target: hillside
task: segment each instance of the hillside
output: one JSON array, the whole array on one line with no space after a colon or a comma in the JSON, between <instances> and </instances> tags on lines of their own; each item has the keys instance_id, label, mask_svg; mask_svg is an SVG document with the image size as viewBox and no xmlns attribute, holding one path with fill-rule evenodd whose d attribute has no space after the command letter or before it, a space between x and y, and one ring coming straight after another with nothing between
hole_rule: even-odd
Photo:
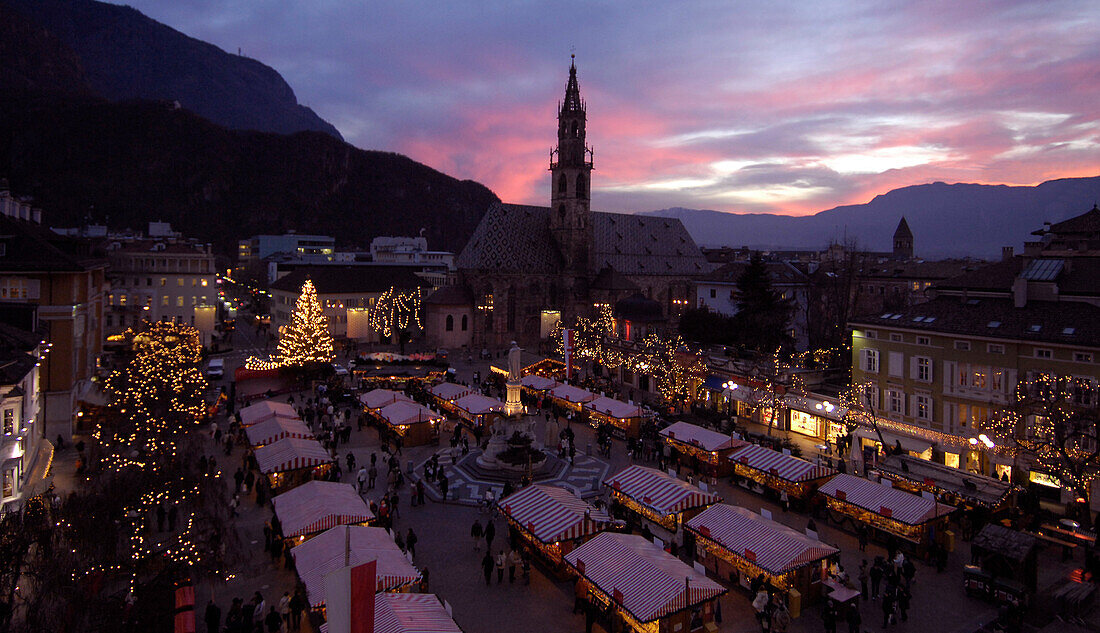
<instances>
[{"instance_id":1,"label":"hillside","mask_svg":"<svg viewBox=\"0 0 1100 633\"><path fill-rule=\"evenodd\" d=\"M227 130L169 102L133 100L115 103L89 94L74 55L48 32L19 20L19 16L0 4L0 30L5 62L0 68L5 89L0 91L0 177L8 178L15 193L34 195L50 226L74 226L89 221L142 229L149 220L165 220L194 237L213 242L221 253L234 254L237 239L255 234L289 230L333 234L341 245L364 245L375 235L417 235L423 227L432 247L459 251L496 195L475 181L459 181L399 154L360 150L322 132L301 132L291 135Z\"/></svg>"},{"instance_id":2,"label":"hillside","mask_svg":"<svg viewBox=\"0 0 1100 633\"><path fill-rule=\"evenodd\" d=\"M918 256L932 258L955 256L998 257L1002 246L1020 247L1046 221L1056 222L1086 212L1100 197L1100 177L1052 180L1035 186L1014 186L934 183L900 188L878 196L865 204L840 206L809 216L796 217L764 214L734 214L715 211L677 208L654 211L646 214L679 218L697 241L704 246L748 246L758 248L823 248L831 241L855 241L861 249L890 251L892 235L901 217L905 217L915 236L915 249Z\"/></svg>"},{"instance_id":3,"label":"hillside","mask_svg":"<svg viewBox=\"0 0 1100 633\"><path fill-rule=\"evenodd\" d=\"M0 0L50 32L77 55L88 84L96 93L110 100L143 99L177 101L184 107L211 121L231 129L289 133L300 131L320 131L341 139L337 130L307 107L299 105L292 89L275 70L256 60L228 53L213 45L187 36L142 14L133 8L88 0Z\"/></svg>"}]
</instances>

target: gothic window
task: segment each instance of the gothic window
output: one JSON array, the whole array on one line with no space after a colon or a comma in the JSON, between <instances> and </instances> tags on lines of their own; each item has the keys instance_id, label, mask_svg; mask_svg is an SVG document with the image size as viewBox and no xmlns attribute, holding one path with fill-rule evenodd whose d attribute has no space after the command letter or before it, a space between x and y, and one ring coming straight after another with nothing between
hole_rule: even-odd
<instances>
[{"instance_id":1,"label":"gothic window","mask_svg":"<svg viewBox=\"0 0 1100 633\"><path fill-rule=\"evenodd\" d=\"M567 122L563 121L562 121L561 125L560 136L561 138L565 138L567 134L567 126L568 128Z\"/></svg>"},{"instance_id":2,"label":"gothic window","mask_svg":"<svg viewBox=\"0 0 1100 633\"><path fill-rule=\"evenodd\" d=\"M586 198L586 179L583 173L577 176L576 185L576 189L577 197L582 198Z\"/></svg>"},{"instance_id":3,"label":"gothic window","mask_svg":"<svg viewBox=\"0 0 1100 633\"><path fill-rule=\"evenodd\" d=\"M454 319L453 315L447 315L445 323L445 330L449 332L454 330Z\"/></svg>"},{"instance_id":4,"label":"gothic window","mask_svg":"<svg viewBox=\"0 0 1100 633\"><path fill-rule=\"evenodd\" d=\"M576 139L579 135L579 128L578 123L577 121L573 121L572 126L572 136Z\"/></svg>"},{"instance_id":5,"label":"gothic window","mask_svg":"<svg viewBox=\"0 0 1100 633\"><path fill-rule=\"evenodd\" d=\"M561 174L558 185L558 192L563 194L567 192L567 178L565 174ZM564 206L561 210L564 215Z\"/></svg>"},{"instance_id":6,"label":"gothic window","mask_svg":"<svg viewBox=\"0 0 1100 633\"><path fill-rule=\"evenodd\" d=\"M564 205L559 205L558 211L560 220L564 220L566 214L566 210Z\"/></svg>"},{"instance_id":7,"label":"gothic window","mask_svg":"<svg viewBox=\"0 0 1100 633\"><path fill-rule=\"evenodd\" d=\"M468 329L468 316L466 315L462 315L461 322L461 330L463 331L467 331Z\"/></svg>"}]
</instances>

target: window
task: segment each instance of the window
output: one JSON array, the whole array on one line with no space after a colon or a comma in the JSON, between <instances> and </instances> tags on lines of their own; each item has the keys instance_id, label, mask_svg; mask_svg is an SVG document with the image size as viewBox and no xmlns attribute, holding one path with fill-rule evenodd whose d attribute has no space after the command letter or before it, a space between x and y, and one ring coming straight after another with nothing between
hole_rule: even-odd
<instances>
[{"instance_id":1,"label":"window","mask_svg":"<svg viewBox=\"0 0 1100 633\"><path fill-rule=\"evenodd\" d=\"M990 378L991 388L994 392L1003 393L1004 387L1004 374L1003 370L993 370L990 374Z\"/></svg>"},{"instance_id":2,"label":"window","mask_svg":"<svg viewBox=\"0 0 1100 633\"><path fill-rule=\"evenodd\" d=\"M164 306L168 306L169 304L170 297L168 295L164 295L163 297L162 295L162 300L161 305Z\"/></svg>"},{"instance_id":3,"label":"window","mask_svg":"<svg viewBox=\"0 0 1100 633\"><path fill-rule=\"evenodd\" d=\"M461 330L463 331L467 331L468 329L468 317L467 315L463 315L461 319Z\"/></svg>"},{"instance_id":4,"label":"window","mask_svg":"<svg viewBox=\"0 0 1100 633\"><path fill-rule=\"evenodd\" d=\"M558 193L567 193L567 178L565 174L561 174L559 179L558 188ZM564 206L561 209L563 216L564 214Z\"/></svg>"},{"instance_id":5,"label":"window","mask_svg":"<svg viewBox=\"0 0 1100 633\"><path fill-rule=\"evenodd\" d=\"M15 417L13 408L5 408L3 411L3 433L7 435L15 434L14 423Z\"/></svg>"},{"instance_id":6,"label":"window","mask_svg":"<svg viewBox=\"0 0 1100 633\"><path fill-rule=\"evenodd\" d=\"M1042 359L1052 359L1052 350L1048 349L1035 349L1035 357Z\"/></svg>"},{"instance_id":7,"label":"window","mask_svg":"<svg viewBox=\"0 0 1100 633\"><path fill-rule=\"evenodd\" d=\"M177 278L177 286L179 287L183 287L184 285L184 280L182 277L178 277L180 278Z\"/></svg>"},{"instance_id":8,"label":"window","mask_svg":"<svg viewBox=\"0 0 1100 633\"><path fill-rule=\"evenodd\" d=\"M887 410L891 413L902 414L904 409L904 396L902 392L894 389L888 389L886 393L887 401Z\"/></svg>"},{"instance_id":9,"label":"window","mask_svg":"<svg viewBox=\"0 0 1100 633\"><path fill-rule=\"evenodd\" d=\"M1092 353L1076 352L1074 354L1074 362L1083 362L1090 363L1093 361L1093 357Z\"/></svg>"},{"instance_id":10,"label":"window","mask_svg":"<svg viewBox=\"0 0 1100 633\"><path fill-rule=\"evenodd\" d=\"M453 315L447 315L445 321L445 331L454 331L454 319Z\"/></svg>"},{"instance_id":11,"label":"window","mask_svg":"<svg viewBox=\"0 0 1100 633\"><path fill-rule=\"evenodd\" d=\"M969 341L958 341L958 340L954 342L954 346L955 350L962 351L970 351L971 347Z\"/></svg>"},{"instance_id":12,"label":"window","mask_svg":"<svg viewBox=\"0 0 1100 633\"><path fill-rule=\"evenodd\" d=\"M584 176L585 175L581 174L577 176L576 183L576 193L577 197L582 198L586 198L586 181Z\"/></svg>"},{"instance_id":13,"label":"window","mask_svg":"<svg viewBox=\"0 0 1100 633\"><path fill-rule=\"evenodd\" d=\"M710 298L716 298L716 289L710 289L709 294L710 294Z\"/></svg>"},{"instance_id":14,"label":"window","mask_svg":"<svg viewBox=\"0 0 1100 633\"><path fill-rule=\"evenodd\" d=\"M201 286L203 287L207 287L208 285L208 280L206 279L202 279L200 283Z\"/></svg>"},{"instance_id":15,"label":"window","mask_svg":"<svg viewBox=\"0 0 1100 633\"><path fill-rule=\"evenodd\" d=\"M880 408L881 405L879 399L879 388L877 385L867 384L864 389L864 399L863 404L870 403L871 408L876 409Z\"/></svg>"},{"instance_id":16,"label":"window","mask_svg":"<svg viewBox=\"0 0 1100 633\"><path fill-rule=\"evenodd\" d=\"M916 336L916 343L920 345L931 346L930 337L924 336Z\"/></svg>"},{"instance_id":17,"label":"window","mask_svg":"<svg viewBox=\"0 0 1100 633\"><path fill-rule=\"evenodd\" d=\"M889 376L903 378L904 376L904 353L892 351L888 353L888 366L887 368Z\"/></svg>"},{"instance_id":18,"label":"window","mask_svg":"<svg viewBox=\"0 0 1100 633\"><path fill-rule=\"evenodd\" d=\"M176 304L177 307L183 307L184 303L184 297L181 295L177 297Z\"/></svg>"},{"instance_id":19,"label":"window","mask_svg":"<svg viewBox=\"0 0 1100 633\"><path fill-rule=\"evenodd\" d=\"M152 286L152 278L150 277L148 278L146 278L146 285L148 286Z\"/></svg>"},{"instance_id":20,"label":"window","mask_svg":"<svg viewBox=\"0 0 1100 633\"><path fill-rule=\"evenodd\" d=\"M193 287L196 287L198 282L197 278L192 278L192 282L191 286Z\"/></svg>"},{"instance_id":21,"label":"window","mask_svg":"<svg viewBox=\"0 0 1100 633\"><path fill-rule=\"evenodd\" d=\"M917 357L914 359L916 370L914 378L919 381L924 382L932 382L932 360L927 357Z\"/></svg>"},{"instance_id":22,"label":"window","mask_svg":"<svg viewBox=\"0 0 1100 633\"><path fill-rule=\"evenodd\" d=\"M862 352L862 370L871 373L878 373L879 369L879 352L875 349L864 349Z\"/></svg>"},{"instance_id":23,"label":"window","mask_svg":"<svg viewBox=\"0 0 1100 633\"><path fill-rule=\"evenodd\" d=\"M891 333L889 336L889 340L892 342L903 342L904 338L902 334L898 333Z\"/></svg>"},{"instance_id":24,"label":"window","mask_svg":"<svg viewBox=\"0 0 1100 633\"><path fill-rule=\"evenodd\" d=\"M198 301L197 302L198 297L195 295L191 295L191 305L193 306L197 305Z\"/></svg>"},{"instance_id":25,"label":"window","mask_svg":"<svg viewBox=\"0 0 1100 633\"><path fill-rule=\"evenodd\" d=\"M160 278L160 285L162 286L166 286L166 283L167 279L165 278Z\"/></svg>"},{"instance_id":26,"label":"window","mask_svg":"<svg viewBox=\"0 0 1100 633\"><path fill-rule=\"evenodd\" d=\"M865 337L871 339L876 339L878 338L876 330L866 330L865 333Z\"/></svg>"},{"instance_id":27,"label":"window","mask_svg":"<svg viewBox=\"0 0 1100 633\"><path fill-rule=\"evenodd\" d=\"M918 394L915 396L914 413L915 417L922 420L931 420L931 397L926 394Z\"/></svg>"},{"instance_id":28,"label":"window","mask_svg":"<svg viewBox=\"0 0 1100 633\"><path fill-rule=\"evenodd\" d=\"M124 306L127 304L127 295L122 293L119 297L119 305Z\"/></svg>"},{"instance_id":29,"label":"window","mask_svg":"<svg viewBox=\"0 0 1100 633\"><path fill-rule=\"evenodd\" d=\"M1005 349L1003 344L997 344L991 343L987 345L987 352L993 354L1005 354Z\"/></svg>"}]
</instances>

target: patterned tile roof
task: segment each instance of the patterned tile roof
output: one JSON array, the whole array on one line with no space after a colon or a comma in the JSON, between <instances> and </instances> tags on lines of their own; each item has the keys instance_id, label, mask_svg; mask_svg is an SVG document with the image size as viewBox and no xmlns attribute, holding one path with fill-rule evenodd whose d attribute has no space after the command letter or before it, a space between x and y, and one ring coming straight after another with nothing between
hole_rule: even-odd
<instances>
[{"instance_id":1,"label":"patterned tile roof","mask_svg":"<svg viewBox=\"0 0 1100 633\"><path fill-rule=\"evenodd\" d=\"M562 265L561 256L552 239L549 226L549 211L547 207L495 203L490 206L465 247L456 259L456 267L460 269L487 269L505 272L530 273L551 273L559 271Z\"/></svg>"}]
</instances>

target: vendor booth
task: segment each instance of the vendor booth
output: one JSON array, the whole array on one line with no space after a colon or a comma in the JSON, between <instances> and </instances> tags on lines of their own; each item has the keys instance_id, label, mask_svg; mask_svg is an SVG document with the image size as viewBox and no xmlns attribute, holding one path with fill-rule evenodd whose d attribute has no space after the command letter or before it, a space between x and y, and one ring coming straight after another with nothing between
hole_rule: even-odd
<instances>
[{"instance_id":1,"label":"vendor booth","mask_svg":"<svg viewBox=\"0 0 1100 633\"><path fill-rule=\"evenodd\" d=\"M565 383L561 383L549 390L549 394L553 402L560 407L577 412L581 411L584 403L597 399L597 395L584 389L580 388Z\"/></svg>"},{"instance_id":2,"label":"vendor booth","mask_svg":"<svg viewBox=\"0 0 1100 633\"><path fill-rule=\"evenodd\" d=\"M418 588L421 575L397 545L388 531L382 528L341 525L332 528L297 546L290 550L298 576L305 588L309 605L315 609L323 609L326 602L324 576L333 571L349 566L355 566L376 560L376 592L411 592Z\"/></svg>"},{"instance_id":3,"label":"vendor booth","mask_svg":"<svg viewBox=\"0 0 1100 633\"><path fill-rule=\"evenodd\" d=\"M401 401L411 401L411 399L402 392L385 389L374 389L359 396L359 400L365 410L375 412L391 404Z\"/></svg>"},{"instance_id":4,"label":"vendor booth","mask_svg":"<svg viewBox=\"0 0 1100 633\"><path fill-rule=\"evenodd\" d=\"M274 417L245 428L249 443L252 447L256 448L270 444L281 439L289 437L306 439L313 438L313 434L305 423L296 418Z\"/></svg>"},{"instance_id":5,"label":"vendor booth","mask_svg":"<svg viewBox=\"0 0 1100 633\"><path fill-rule=\"evenodd\" d=\"M893 481L895 487L919 494L926 491L935 494L940 500L958 506L982 507L993 512L1009 507L1011 500L1012 485L1007 482L908 455L891 455L880 462L876 468L882 476Z\"/></svg>"},{"instance_id":6,"label":"vendor booth","mask_svg":"<svg viewBox=\"0 0 1100 633\"><path fill-rule=\"evenodd\" d=\"M839 550L805 534L746 509L725 504L714 504L687 522L684 527L695 539L695 558L716 576L749 589L751 580L762 574L770 587L787 595L790 605L797 599L801 606L812 604L824 593L822 583L827 578L828 564L839 559Z\"/></svg>"},{"instance_id":7,"label":"vendor booth","mask_svg":"<svg viewBox=\"0 0 1100 633\"><path fill-rule=\"evenodd\" d=\"M437 596L433 594L407 593L381 593L374 596L374 633L462 633L462 629L457 625Z\"/></svg>"},{"instance_id":8,"label":"vendor booth","mask_svg":"<svg viewBox=\"0 0 1100 633\"><path fill-rule=\"evenodd\" d=\"M602 423L610 425L613 436L621 438L639 438L641 433L641 423L644 416L643 410L640 406L601 396L583 404L583 409L588 414L590 422L595 426Z\"/></svg>"},{"instance_id":9,"label":"vendor booth","mask_svg":"<svg viewBox=\"0 0 1100 633\"><path fill-rule=\"evenodd\" d=\"M509 526L516 530L528 547L553 565L560 565L563 556L608 527L612 520L606 512L597 509L568 490L561 487L535 484L526 487L500 501L498 505Z\"/></svg>"},{"instance_id":10,"label":"vendor booth","mask_svg":"<svg viewBox=\"0 0 1100 633\"><path fill-rule=\"evenodd\" d=\"M744 441L725 434L685 422L677 422L660 431L663 440L673 456L683 465L713 477L726 476L733 468L728 458L732 452L746 445Z\"/></svg>"},{"instance_id":11,"label":"vendor booth","mask_svg":"<svg viewBox=\"0 0 1100 633\"><path fill-rule=\"evenodd\" d=\"M1030 597L1037 589L1037 553L1038 539L1032 535L1014 530L990 522L971 540L971 556L975 564L964 566L964 586L968 595L985 598L1000 604L1008 603L1017 606L1026 606Z\"/></svg>"},{"instance_id":12,"label":"vendor booth","mask_svg":"<svg viewBox=\"0 0 1100 633\"><path fill-rule=\"evenodd\" d=\"M272 490L280 493L322 476L331 468L333 459L316 439L285 438L254 450L254 456L261 472L268 477Z\"/></svg>"},{"instance_id":13,"label":"vendor booth","mask_svg":"<svg viewBox=\"0 0 1100 633\"><path fill-rule=\"evenodd\" d=\"M601 621L604 630L634 631L642 633L688 633L702 630L714 621L716 600L728 590L641 536L617 533L603 533L566 555L564 560L578 574L579 592L600 613L609 608L611 621Z\"/></svg>"},{"instance_id":14,"label":"vendor booth","mask_svg":"<svg viewBox=\"0 0 1100 633\"><path fill-rule=\"evenodd\" d=\"M456 400L473 392L470 387L449 382L443 382L431 387L429 391L432 397L439 406L446 410L451 410L451 404Z\"/></svg>"},{"instance_id":15,"label":"vendor booth","mask_svg":"<svg viewBox=\"0 0 1100 633\"><path fill-rule=\"evenodd\" d=\"M272 501L274 512L280 524L282 536L288 540L288 545L301 543L326 530L339 525L364 525L374 520L374 515L352 484L323 481L311 481L274 497Z\"/></svg>"},{"instance_id":16,"label":"vendor booth","mask_svg":"<svg viewBox=\"0 0 1100 633\"><path fill-rule=\"evenodd\" d=\"M733 451L729 458L733 465L736 476L741 478L739 482L742 486L762 494L767 489L773 491L776 496L785 491L792 500L806 501L819 486L835 475L836 471L763 446L750 444Z\"/></svg>"},{"instance_id":17,"label":"vendor booth","mask_svg":"<svg viewBox=\"0 0 1100 633\"><path fill-rule=\"evenodd\" d=\"M854 524L865 524L880 538L887 541L893 536L903 548L922 555L930 544L934 534L946 528L949 514L955 510L954 506L939 503L934 500L894 488L887 482L879 483L847 474L838 474L818 488L818 493L824 496L832 519L837 522L849 520Z\"/></svg>"},{"instance_id":18,"label":"vendor booth","mask_svg":"<svg viewBox=\"0 0 1100 633\"><path fill-rule=\"evenodd\" d=\"M542 395L559 384L557 381L551 378L539 375L527 375L522 378L520 382L524 390L534 395Z\"/></svg>"},{"instance_id":19,"label":"vendor booth","mask_svg":"<svg viewBox=\"0 0 1100 633\"><path fill-rule=\"evenodd\" d=\"M609 488L612 500L622 506L630 516L649 522L667 537L676 533L683 522L694 516L710 505L721 501L721 497L713 492L707 492L694 485L661 471L633 464L603 482Z\"/></svg>"},{"instance_id":20,"label":"vendor booth","mask_svg":"<svg viewBox=\"0 0 1100 633\"><path fill-rule=\"evenodd\" d=\"M267 400L239 409L239 413L242 425L247 427L272 418L279 417L295 419L299 417L297 411L289 403Z\"/></svg>"},{"instance_id":21,"label":"vendor booth","mask_svg":"<svg viewBox=\"0 0 1100 633\"><path fill-rule=\"evenodd\" d=\"M416 446L430 443L437 440L439 429L439 422L443 420L443 416L417 403L409 401L398 401L379 410L377 414L378 418L385 423L388 431L402 438L404 446Z\"/></svg>"},{"instance_id":22,"label":"vendor booth","mask_svg":"<svg viewBox=\"0 0 1100 633\"><path fill-rule=\"evenodd\" d=\"M491 425L486 424L490 418L490 414L503 412L505 407L504 403L496 399L477 393L472 393L455 400L452 405L454 413L459 417L467 421L473 429L481 429L484 434L491 430Z\"/></svg>"}]
</instances>

